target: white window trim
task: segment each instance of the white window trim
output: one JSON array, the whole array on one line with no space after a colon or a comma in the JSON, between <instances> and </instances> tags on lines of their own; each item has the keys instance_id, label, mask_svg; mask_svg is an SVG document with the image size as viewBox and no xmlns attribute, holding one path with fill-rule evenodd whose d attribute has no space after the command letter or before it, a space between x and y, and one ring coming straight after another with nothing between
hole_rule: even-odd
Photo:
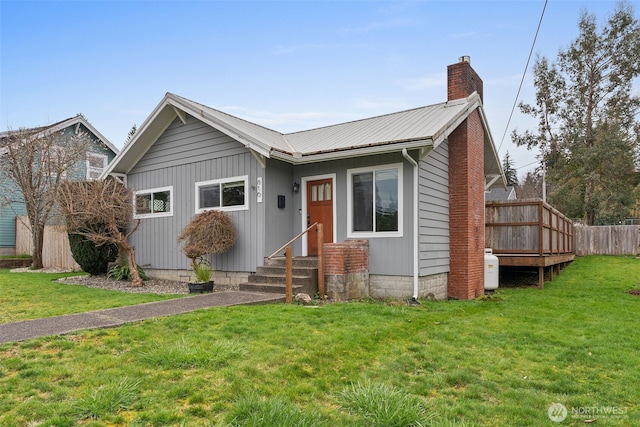
<instances>
[{"instance_id":1,"label":"white window trim","mask_svg":"<svg viewBox=\"0 0 640 427\"><path fill-rule=\"evenodd\" d=\"M397 163L352 169L347 169L347 238L374 238L403 237L403 219L404 215L403 194L403 163ZM374 231L358 232L353 231L353 210L352 201L353 185L352 180L354 174L370 172L374 173L379 170L385 170L388 169L398 169L398 231L390 231L378 232Z\"/></svg>"},{"instance_id":2,"label":"white window trim","mask_svg":"<svg viewBox=\"0 0 640 427\"><path fill-rule=\"evenodd\" d=\"M173 200L173 189L172 185L167 187L162 187L142 190L134 191L134 197L133 202L134 210L137 210L136 197L140 194L146 194L158 192L169 191L169 196L170 210L167 212L140 214L134 213L134 219L155 218L173 216L173 209L174 205Z\"/></svg>"},{"instance_id":3,"label":"white window trim","mask_svg":"<svg viewBox=\"0 0 640 427\"><path fill-rule=\"evenodd\" d=\"M195 212L200 213L211 210L230 211L240 211L249 209L249 175L242 175L244 176L239 176L206 181L196 182L195 185ZM200 190L199 192L200 187L205 186L219 184L221 185L230 182L234 182L237 181L243 181L245 189L244 205L227 206L204 208L200 208Z\"/></svg>"},{"instance_id":4,"label":"white window trim","mask_svg":"<svg viewBox=\"0 0 640 427\"><path fill-rule=\"evenodd\" d=\"M87 152L86 157L87 155L86 164L86 180L96 180L100 178L91 178L91 171L99 171L98 177L101 176L104 171L108 165L108 156L101 153ZM91 162L90 157L94 157L102 159L103 166L100 168L91 167Z\"/></svg>"}]
</instances>

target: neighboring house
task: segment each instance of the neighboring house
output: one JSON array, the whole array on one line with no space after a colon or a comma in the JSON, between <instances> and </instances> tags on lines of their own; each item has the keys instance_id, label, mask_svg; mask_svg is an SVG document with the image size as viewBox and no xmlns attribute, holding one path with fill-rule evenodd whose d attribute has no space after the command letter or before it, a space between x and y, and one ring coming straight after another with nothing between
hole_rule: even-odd
<instances>
[{"instance_id":1,"label":"neighboring house","mask_svg":"<svg viewBox=\"0 0 640 427\"><path fill-rule=\"evenodd\" d=\"M230 252L210 258L218 272L242 281L264 263L264 258L319 219L324 224L325 243L357 239L369 240L369 296L455 297L465 299L484 294L484 192L492 187L505 187L505 179L482 107L482 81L468 63L468 56L459 62L448 67L448 102L307 131L283 134L172 94L168 92L103 175L121 176L134 191L141 226L131 237L138 261L152 275L178 278L188 267L188 261L176 240L179 233L197 213L207 209L223 209L233 217L238 229L238 240ZM304 237L294 245L294 255L301 256L317 253L313 238Z\"/></svg>"},{"instance_id":2,"label":"neighboring house","mask_svg":"<svg viewBox=\"0 0 640 427\"><path fill-rule=\"evenodd\" d=\"M93 143L91 150L87 152L86 159L73 169L73 175L67 178L77 180L87 180L98 179L119 151L81 115L76 116L50 125L27 130L42 133L76 134L86 133ZM16 223L16 217L25 216L26 212L20 192L12 181L2 181L0 185L0 192L11 197L10 205L0 206L0 255L15 255ZM0 139L8 136L11 132L0 132Z\"/></svg>"},{"instance_id":3,"label":"neighboring house","mask_svg":"<svg viewBox=\"0 0 640 427\"><path fill-rule=\"evenodd\" d=\"M489 191L485 193L485 201L502 201L517 200L516 192L514 186L509 186L505 188L493 188Z\"/></svg>"}]
</instances>

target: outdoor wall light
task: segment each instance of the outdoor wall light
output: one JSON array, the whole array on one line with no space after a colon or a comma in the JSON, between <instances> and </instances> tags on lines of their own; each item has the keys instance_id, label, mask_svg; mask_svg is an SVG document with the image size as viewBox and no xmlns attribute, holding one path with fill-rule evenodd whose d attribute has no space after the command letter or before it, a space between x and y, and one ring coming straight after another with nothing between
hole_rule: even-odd
<instances>
[{"instance_id":1,"label":"outdoor wall light","mask_svg":"<svg viewBox=\"0 0 640 427\"><path fill-rule=\"evenodd\" d=\"M300 184L296 182L294 182L292 187L293 193L298 193L300 188Z\"/></svg>"}]
</instances>

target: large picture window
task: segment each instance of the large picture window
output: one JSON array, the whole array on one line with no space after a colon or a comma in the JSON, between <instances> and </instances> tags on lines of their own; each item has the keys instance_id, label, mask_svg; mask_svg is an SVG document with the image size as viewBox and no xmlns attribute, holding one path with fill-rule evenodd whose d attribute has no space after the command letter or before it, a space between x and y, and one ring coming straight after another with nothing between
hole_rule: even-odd
<instances>
[{"instance_id":1,"label":"large picture window","mask_svg":"<svg viewBox=\"0 0 640 427\"><path fill-rule=\"evenodd\" d=\"M135 209L134 218L142 218L166 216L172 216L172 187L164 187L155 189L136 191L134 194L134 203Z\"/></svg>"},{"instance_id":2,"label":"large picture window","mask_svg":"<svg viewBox=\"0 0 640 427\"><path fill-rule=\"evenodd\" d=\"M349 227L348 231L349 237L374 237L391 236L396 237L402 235L402 164L395 164L369 168L348 170L348 219Z\"/></svg>"},{"instance_id":3,"label":"large picture window","mask_svg":"<svg viewBox=\"0 0 640 427\"><path fill-rule=\"evenodd\" d=\"M208 210L215 209L229 211L248 209L247 189L248 185L248 176L242 176L202 182L196 183L196 214Z\"/></svg>"}]
</instances>

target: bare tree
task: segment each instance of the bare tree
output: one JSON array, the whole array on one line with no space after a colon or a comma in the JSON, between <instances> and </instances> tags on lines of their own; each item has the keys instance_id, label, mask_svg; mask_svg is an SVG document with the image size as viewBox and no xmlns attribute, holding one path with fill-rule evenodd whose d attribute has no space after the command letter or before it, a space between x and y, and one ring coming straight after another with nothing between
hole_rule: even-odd
<instances>
[{"instance_id":1,"label":"bare tree","mask_svg":"<svg viewBox=\"0 0 640 427\"><path fill-rule=\"evenodd\" d=\"M85 160L86 153L90 145L90 137L85 133L52 132L45 128L23 129L6 132L0 139L0 186L2 186L0 205L11 205L15 203L23 203L30 223L33 245L33 269L43 268L42 252L45 226L55 211L56 195L63 182L78 170L80 161Z\"/></svg>"},{"instance_id":2,"label":"bare tree","mask_svg":"<svg viewBox=\"0 0 640 427\"><path fill-rule=\"evenodd\" d=\"M118 248L119 256L127 261L132 279L129 286L134 287L143 286L143 281L138 271L134 250L128 242L129 237L137 230L141 220L132 221L133 214L132 193L120 182L113 178L108 178L101 181L79 182L64 182L59 192L59 205L67 221L67 229L69 233L81 235L90 240L97 246L108 244L115 244Z\"/></svg>"},{"instance_id":3,"label":"bare tree","mask_svg":"<svg viewBox=\"0 0 640 427\"><path fill-rule=\"evenodd\" d=\"M541 173L538 171L529 171L524 175L523 175L519 181L519 183L516 187L516 193L519 200L533 199L538 200L542 200L542 189L543 181Z\"/></svg>"}]
</instances>

